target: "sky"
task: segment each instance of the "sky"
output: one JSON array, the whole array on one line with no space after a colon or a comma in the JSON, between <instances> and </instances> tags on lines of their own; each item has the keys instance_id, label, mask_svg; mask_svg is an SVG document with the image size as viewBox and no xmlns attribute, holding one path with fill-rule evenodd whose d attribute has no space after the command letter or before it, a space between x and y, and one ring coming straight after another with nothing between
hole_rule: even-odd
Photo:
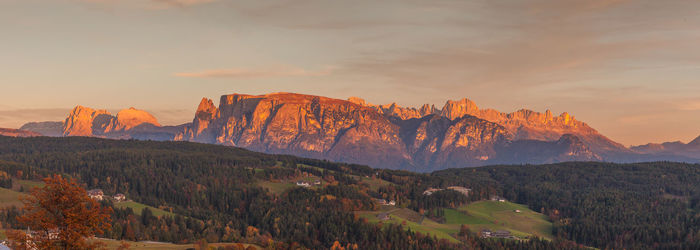
<instances>
[{"instance_id":1,"label":"sky","mask_svg":"<svg viewBox=\"0 0 700 250\"><path fill-rule=\"evenodd\" d=\"M502 0L364 0L342 1L314 0L282 1L250 0L0 0L0 127L18 128L27 121L56 121L65 119L72 106L80 105L113 111L134 107L152 112L162 124L172 125L190 122L202 97L218 100L219 96L232 93L261 94L276 92L293 92L344 99L355 95L375 104L395 103L414 108L428 102L441 108L447 99L471 98L480 107L509 112L524 108L542 112L549 108L555 113L568 112L615 141L628 145L680 140L686 143L700 134L700 1L686 0Z\"/></svg>"}]
</instances>

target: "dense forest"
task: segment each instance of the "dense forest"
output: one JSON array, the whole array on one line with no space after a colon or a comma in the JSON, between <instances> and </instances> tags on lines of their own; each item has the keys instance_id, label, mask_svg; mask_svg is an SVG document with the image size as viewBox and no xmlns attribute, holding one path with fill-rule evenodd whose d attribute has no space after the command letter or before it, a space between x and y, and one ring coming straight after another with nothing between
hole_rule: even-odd
<instances>
[{"instance_id":1,"label":"dense forest","mask_svg":"<svg viewBox=\"0 0 700 250\"><path fill-rule=\"evenodd\" d=\"M102 205L114 207L112 228L101 237L138 241L145 240L185 243L204 239L209 242L246 242L276 249L304 248L323 249L336 245L352 249L555 249L587 247L618 248L700 249L700 166L665 162L630 164L579 162L547 165L501 166L446 170L429 174L377 169L364 166L301 158L285 155L268 155L238 148L193 143L114 140L76 137L66 138L22 138L0 137L0 187L11 187L13 179L36 180L54 173L60 173L77 179L89 189L98 188L108 194L125 193L131 200L172 212L174 216L155 216L151 210L134 211L130 208L118 208L108 199ZM557 237L551 241L534 238L523 240L485 239L465 227L455 236L460 242L451 242L410 230L398 224L378 225L359 218L353 211L378 209L376 198L394 198L398 205L440 219L443 209L493 197L501 196L546 214L554 224L553 234ZM327 183L320 188L293 187L283 192L273 192L259 184L301 176L315 176ZM5 227L21 228L14 218L23 211L15 207L0 210L0 220ZM430 187L444 188L453 184L473 189L468 197L448 189L426 197L422 192ZM388 184L374 189L358 181L358 177L378 178Z\"/></svg>"},{"instance_id":2,"label":"dense forest","mask_svg":"<svg viewBox=\"0 0 700 250\"><path fill-rule=\"evenodd\" d=\"M477 185L492 190L510 200L525 204L532 208L547 214L554 223L554 235L587 245L602 248L621 248L700 249L700 165L663 162L628 164L620 164L593 162L571 162L550 165L506 166L494 166L474 169L453 169L436 172L431 175L450 182Z\"/></svg>"}]
</instances>

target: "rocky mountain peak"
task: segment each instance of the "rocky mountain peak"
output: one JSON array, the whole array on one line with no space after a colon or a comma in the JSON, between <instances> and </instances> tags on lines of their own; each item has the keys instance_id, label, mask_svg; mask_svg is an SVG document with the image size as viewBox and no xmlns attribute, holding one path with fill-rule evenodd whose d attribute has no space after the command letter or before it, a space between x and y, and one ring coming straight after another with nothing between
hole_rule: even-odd
<instances>
[{"instance_id":1,"label":"rocky mountain peak","mask_svg":"<svg viewBox=\"0 0 700 250\"><path fill-rule=\"evenodd\" d=\"M90 108L78 105L71 111L69 115L66 119L63 125L63 136L93 136L93 122L98 116L103 115L111 115L105 110L97 110Z\"/></svg>"},{"instance_id":2,"label":"rocky mountain peak","mask_svg":"<svg viewBox=\"0 0 700 250\"><path fill-rule=\"evenodd\" d=\"M205 98L203 98L200 102L200 103L196 111L196 116L198 117L205 116L201 118L207 117L211 118L214 114L215 115L218 110L211 99Z\"/></svg>"},{"instance_id":3,"label":"rocky mountain peak","mask_svg":"<svg viewBox=\"0 0 700 250\"><path fill-rule=\"evenodd\" d=\"M504 158L496 151L515 139L508 127L479 117L487 114L500 121L509 119L506 114L491 110L484 110L483 114L473 102L467 99L447 102L443 110L436 109L434 105L422 105L419 109L402 107L396 103L381 105L370 105L360 98L350 98L346 101L324 97L289 93L275 93L262 95L231 94L222 96L218 109L209 99L202 99L192 124L174 139L237 146L264 152L289 154L380 166L390 168L417 169L421 171L432 169L478 165L488 162L505 162ZM564 149L584 153L584 149L569 147L581 143L576 136L563 138ZM555 147L559 136L541 145ZM515 116L535 116L536 112L526 111ZM539 151L533 150L529 155L541 155ZM552 151L544 154L559 155L559 151Z\"/></svg>"},{"instance_id":4,"label":"rocky mountain peak","mask_svg":"<svg viewBox=\"0 0 700 250\"><path fill-rule=\"evenodd\" d=\"M563 112L560 116L562 124L567 125L573 125L575 120L574 117L570 116L567 112Z\"/></svg>"},{"instance_id":5,"label":"rocky mountain peak","mask_svg":"<svg viewBox=\"0 0 700 250\"><path fill-rule=\"evenodd\" d=\"M364 99L357 97L349 97L347 100L352 103L354 103L363 106L368 106L368 104Z\"/></svg>"},{"instance_id":6,"label":"rocky mountain peak","mask_svg":"<svg viewBox=\"0 0 700 250\"><path fill-rule=\"evenodd\" d=\"M473 115L479 112L478 106L472 101L466 98L456 101L452 100L448 100L445 104L441 111L441 115L449 119L453 120L457 118L461 117L465 115Z\"/></svg>"},{"instance_id":7,"label":"rocky mountain peak","mask_svg":"<svg viewBox=\"0 0 700 250\"><path fill-rule=\"evenodd\" d=\"M611 141L565 112L555 117L549 109L543 113L522 109L508 114L492 109L481 109L469 99L447 101L442 109L437 109L434 105L424 104L420 108L402 107L396 103L381 105L373 105L360 98L354 97L342 100L319 96L280 92L262 95L234 94L221 96L218 107L209 98L201 98L192 123L162 127L150 113L132 107L121 111L114 116L105 111L76 105L63 123L26 124L26 128L50 132L61 126L62 136L93 136L123 139L134 138L138 139L181 140L237 146L261 152L289 154L383 167L425 171L451 167L475 166L489 164L535 163L578 160L595 160L605 153L624 151L624 147Z\"/></svg>"},{"instance_id":8,"label":"rocky mountain peak","mask_svg":"<svg viewBox=\"0 0 700 250\"><path fill-rule=\"evenodd\" d=\"M159 127L161 126L153 115L145 111L134 108L133 107L119 111L116 116L111 115L107 110L96 110L91 108L77 105L70 113L62 125L63 136L101 136L105 134L120 131L125 131L130 130L142 124L150 124Z\"/></svg>"},{"instance_id":9,"label":"rocky mountain peak","mask_svg":"<svg viewBox=\"0 0 700 250\"><path fill-rule=\"evenodd\" d=\"M419 110L421 113L425 113L433 111L431 108L432 107L428 104L424 104L424 106L423 104Z\"/></svg>"},{"instance_id":10,"label":"rocky mountain peak","mask_svg":"<svg viewBox=\"0 0 700 250\"><path fill-rule=\"evenodd\" d=\"M114 130L128 130L145 123L151 124L157 126L161 126L158 122L156 118L148 112L130 107L132 108L122 110L117 113L116 118L116 124L114 124Z\"/></svg>"}]
</instances>

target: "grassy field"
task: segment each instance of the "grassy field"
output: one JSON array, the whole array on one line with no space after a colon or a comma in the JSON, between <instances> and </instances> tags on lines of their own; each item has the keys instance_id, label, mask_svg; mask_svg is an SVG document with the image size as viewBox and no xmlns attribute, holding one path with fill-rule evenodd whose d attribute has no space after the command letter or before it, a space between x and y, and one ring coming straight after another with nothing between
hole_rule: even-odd
<instances>
[{"instance_id":1,"label":"grassy field","mask_svg":"<svg viewBox=\"0 0 700 250\"><path fill-rule=\"evenodd\" d=\"M263 181L259 181L261 182L258 182L261 187L266 188L272 193L277 194L281 194L287 190L292 188L297 185L295 183L283 181L279 182Z\"/></svg>"},{"instance_id":2,"label":"grassy field","mask_svg":"<svg viewBox=\"0 0 700 250\"><path fill-rule=\"evenodd\" d=\"M141 215L143 208L148 207L152 211L155 216L160 216L164 215L175 216L175 214L164 210L153 207L147 205L132 201L125 201L121 202L116 202L115 201L114 206L118 208L124 208L131 207L135 214Z\"/></svg>"},{"instance_id":3,"label":"grassy field","mask_svg":"<svg viewBox=\"0 0 700 250\"><path fill-rule=\"evenodd\" d=\"M264 172L265 170L262 168L249 168L251 167L247 168L247 169L252 170L256 173Z\"/></svg>"},{"instance_id":4,"label":"grassy field","mask_svg":"<svg viewBox=\"0 0 700 250\"><path fill-rule=\"evenodd\" d=\"M309 188L316 189L322 186L326 183L320 177L312 176L308 177L301 177L292 179L275 181L258 181L258 185L264 188L266 188L271 192L278 195L283 193L288 190L297 186L296 183L298 181L305 181L309 183L313 183L317 180L321 181L321 186L313 185Z\"/></svg>"},{"instance_id":5,"label":"grassy field","mask_svg":"<svg viewBox=\"0 0 700 250\"><path fill-rule=\"evenodd\" d=\"M360 182L363 183L367 184L371 190L377 191L381 186L387 186L391 184L392 183L378 178L373 178L361 176L353 175L348 175L351 176ZM302 164L297 164L298 167L314 169L320 171L326 171L332 173L336 172L335 171L313 166Z\"/></svg>"},{"instance_id":6,"label":"grassy field","mask_svg":"<svg viewBox=\"0 0 700 250\"><path fill-rule=\"evenodd\" d=\"M403 224L411 230L436 236L436 237L453 241L457 241L452 235L458 233L462 224L469 226L472 231L477 232L485 228L492 230L509 230L514 236L525 237L534 235L545 238L551 239L552 224L546 220L546 217L529 209L524 205L508 202L486 201L477 202L455 209L445 209L445 215L446 223L441 224L427 218L423 219L421 224L419 224L421 215L411 209L386 207L379 211L360 211L355 213L373 223L378 223L381 221L376 217L381 213L389 213L390 219L382 222L385 223L396 223ZM517 209L521 211L519 214L513 211Z\"/></svg>"},{"instance_id":7,"label":"grassy field","mask_svg":"<svg viewBox=\"0 0 700 250\"><path fill-rule=\"evenodd\" d=\"M372 178L356 176L361 183L364 183L368 185L371 190L377 191L380 187L384 186L388 186L392 183L379 178Z\"/></svg>"},{"instance_id":8,"label":"grassy field","mask_svg":"<svg viewBox=\"0 0 700 250\"><path fill-rule=\"evenodd\" d=\"M297 164L297 167L304 168L314 169L320 171L328 171L329 173L333 173L336 171L332 170L326 169L314 166L303 164Z\"/></svg>"},{"instance_id":9,"label":"grassy field","mask_svg":"<svg viewBox=\"0 0 700 250\"><path fill-rule=\"evenodd\" d=\"M37 187L43 187L44 183L40 181L33 181L27 180L13 179L12 189L0 188L0 208L4 208L12 206L22 207L23 203L19 199L20 196L29 194L32 188ZM20 190L24 190L24 193L18 191Z\"/></svg>"},{"instance_id":10,"label":"grassy field","mask_svg":"<svg viewBox=\"0 0 700 250\"><path fill-rule=\"evenodd\" d=\"M8 189L2 188L0 188L0 208L10 207L14 205L14 206L21 207L23 206L23 204L19 199L20 196L25 194Z\"/></svg>"},{"instance_id":11,"label":"grassy field","mask_svg":"<svg viewBox=\"0 0 700 250\"><path fill-rule=\"evenodd\" d=\"M386 223L401 224L413 231L426 235L433 235L441 239L446 239L453 242L458 242L458 240L450 235L450 234L458 232L459 226L440 224L427 218L423 219L421 224L418 223L422 216L414 211L406 208L386 208L379 211L362 211L357 213L361 218L366 218L368 222L375 223ZM381 213L389 213L390 220L381 221L376 217Z\"/></svg>"},{"instance_id":12,"label":"grassy field","mask_svg":"<svg viewBox=\"0 0 700 250\"><path fill-rule=\"evenodd\" d=\"M19 199L19 196L28 194L32 187L41 187L45 184L43 182L23 180L13 180L13 190L2 188L0 188L0 208L9 207L13 205L20 207L23 205ZM143 208L148 207L152 211L155 216L159 216L166 215L174 216L175 214L167 211L136 202L132 201L125 201L123 202L115 202L114 206L118 208L124 208L131 207L135 213L140 215ZM18 190L21 185L26 193L21 193L14 190Z\"/></svg>"},{"instance_id":13,"label":"grassy field","mask_svg":"<svg viewBox=\"0 0 700 250\"><path fill-rule=\"evenodd\" d=\"M20 191L20 186L24 191L25 192L29 193L34 187L43 187L45 184L41 181L26 180L16 179L11 180L13 181L12 190L16 191Z\"/></svg>"},{"instance_id":14,"label":"grassy field","mask_svg":"<svg viewBox=\"0 0 700 250\"><path fill-rule=\"evenodd\" d=\"M190 249L195 248L195 244L177 244L157 242L150 242L146 241L144 242L140 242L124 241L130 245L130 249L138 250L163 249L171 249L175 250L182 249ZM109 239L99 239L97 240L105 243L107 249L117 249L121 245L122 241L115 240ZM211 247L222 247L235 245L238 243L209 243L208 246ZM261 247L256 245L248 244L241 244L245 247L252 246L258 249L264 249Z\"/></svg>"},{"instance_id":15,"label":"grassy field","mask_svg":"<svg viewBox=\"0 0 700 250\"><path fill-rule=\"evenodd\" d=\"M456 209L445 209L445 216L448 224L458 223L468 225L475 231L487 228L491 230L507 230L517 236L527 236L534 235L549 239L553 238L551 233L552 229L552 223L547 220L546 216L531 210L524 205L509 202L487 201L480 201ZM520 209L520 213L513 212Z\"/></svg>"}]
</instances>

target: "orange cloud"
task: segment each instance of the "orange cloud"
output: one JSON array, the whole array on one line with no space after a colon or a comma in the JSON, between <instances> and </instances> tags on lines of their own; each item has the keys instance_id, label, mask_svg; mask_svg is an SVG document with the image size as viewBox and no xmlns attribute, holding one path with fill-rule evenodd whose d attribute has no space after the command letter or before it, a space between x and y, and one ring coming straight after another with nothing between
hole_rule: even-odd
<instances>
[{"instance_id":1,"label":"orange cloud","mask_svg":"<svg viewBox=\"0 0 700 250\"><path fill-rule=\"evenodd\" d=\"M676 108L679 110L686 111L695 111L700 110L700 99L693 99L689 100L686 100L678 101L674 103Z\"/></svg>"},{"instance_id":2,"label":"orange cloud","mask_svg":"<svg viewBox=\"0 0 700 250\"><path fill-rule=\"evenodd\" d=\"M173 74L179 77L212 78L259 78L282 77L288 77L321 76L330 74L332 71L332 67L327 67L321 70L316 71L312 71L300 68L287 66L281 66L277 67L261 68L256 69L246 68L238 68L220 69L206 70L195 72L183 72Z\"/></svg>"},{"instance_id":3,"label":"orange cloud","mask_svg":"<svg viewBox=\"0 0 700 250\"><path fill-rule=\"evenodd\" d=\"M87 3L92 4L99 4L111 6L118 5L127 6L131 6L137 8L149 9L154 10L164 9L174 7L185 7L197 5L211 3L219 0L152 0L148 1L134 0L78 0L78 1Z\"/></svg>"},{"instance_id":4,"label":"orange cloud","mask_svg":"<svg viewBox=\"0 0 700 250\"><path fill-rule=\"evenodd\" d=\"M154 2L172 6L181 7L210 3L218 0L153 0Z\"/></svg>"}]
</instances>

